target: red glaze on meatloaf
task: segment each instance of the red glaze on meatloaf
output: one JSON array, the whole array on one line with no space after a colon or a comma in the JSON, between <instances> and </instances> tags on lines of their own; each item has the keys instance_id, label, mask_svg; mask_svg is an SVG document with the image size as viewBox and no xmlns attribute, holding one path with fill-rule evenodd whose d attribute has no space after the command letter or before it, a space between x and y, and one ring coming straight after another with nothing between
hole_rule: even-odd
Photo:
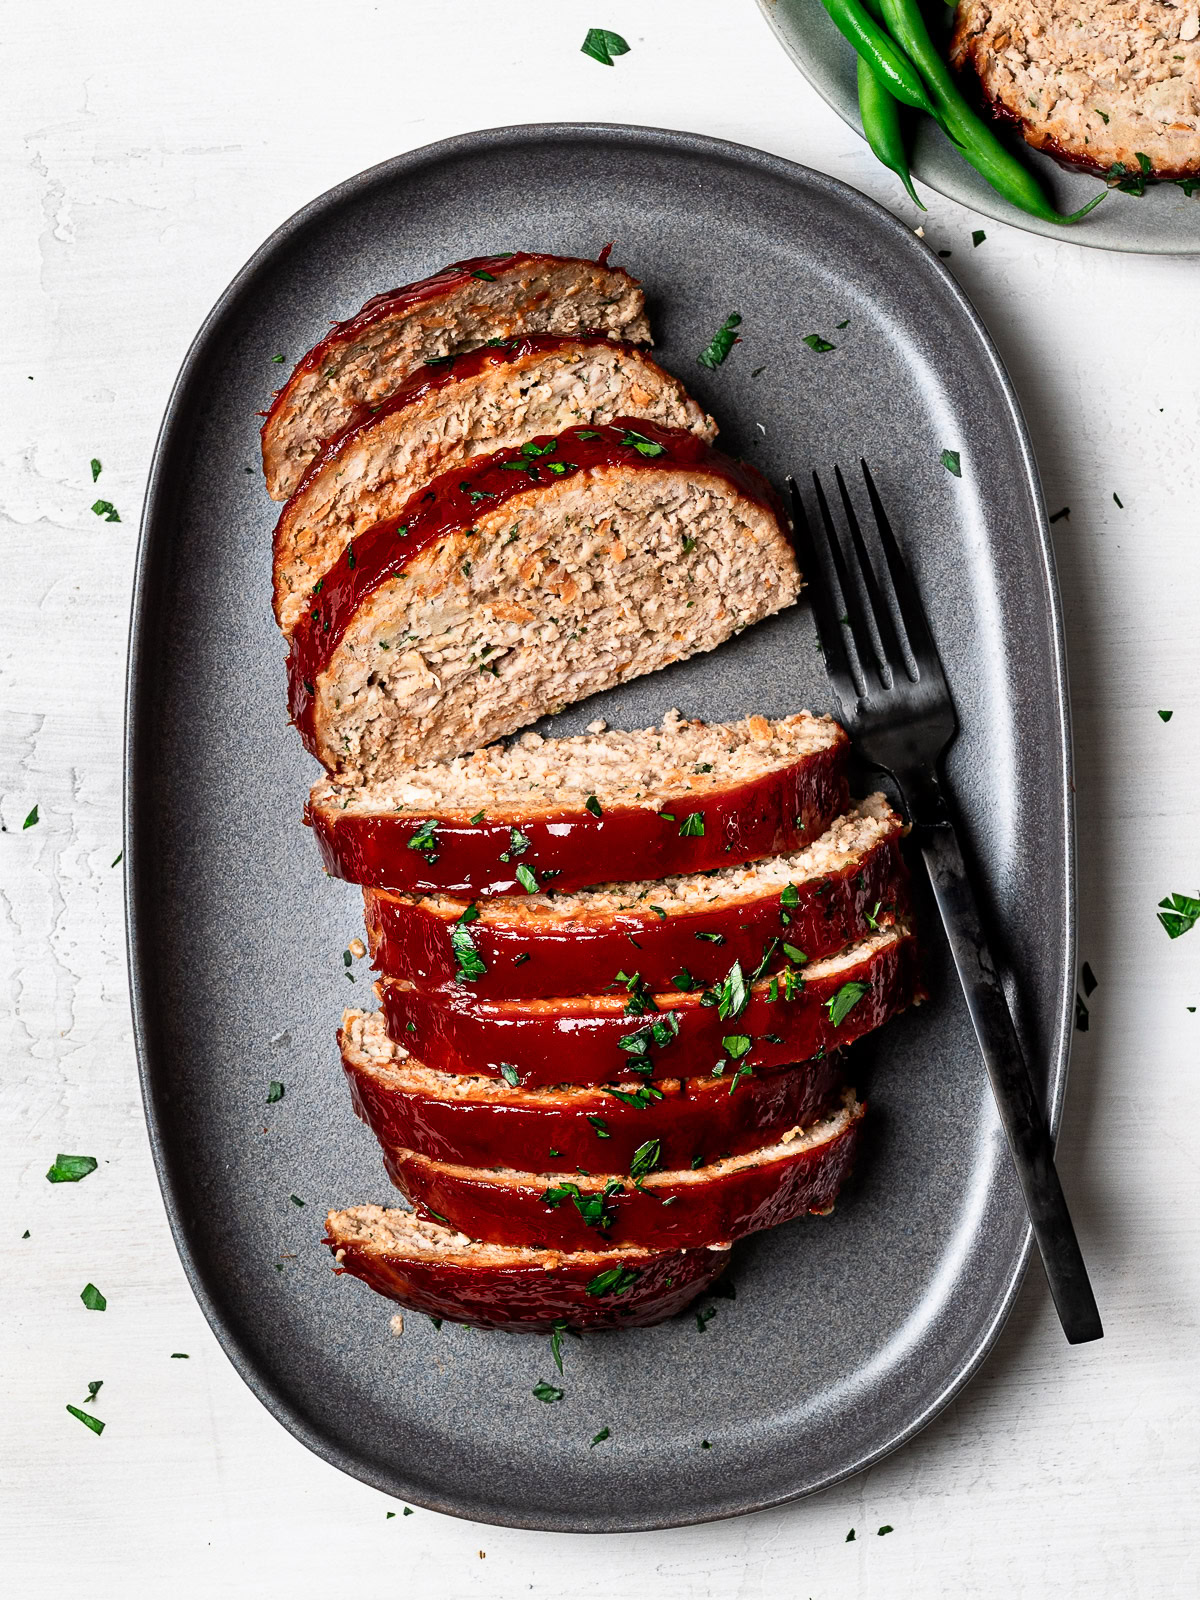
<instances>
[{"instance_id":1,"label":"red glaze on meatloaf","mask_svg":"<svg viewBox=\"0 0 1200 1600\"><path fill-rule=\"evenodd\" d=\"M319 582L308 610L291 635L287 663L290 715L305 745L320 760L324 756L315 721L319 681L358 610L382 585L397 577L425 551L474 527L486 509L489 518L515 498L554 494L574 478L597 469L619 468L626 472L682 472L725 482L745 499L769 511L782 525L783 508L771 486L755 469L722 454L697 435L636 419L619 419L612 424L575 428L529 441L519 449L494 452L439 475L410 500L398 516L384 520L353 540Z\"/></svg>"},{"instance_id":2,"label":"red glaze on meatloaf","mask_svg":"<svg viewBox=\"0 0 1200 1600\"><path fill-rule=\"evenodd\" d=\"M431 1071L387 1039L379 1013L347 1012L338 1037L354 1109L387 1151L408 1150L430 1159L478 1167L528 1168L572 1174L578 1170L628 1171L639 1148L655 1143L662 1168L702 1166L768 1142L770 1136L817 1121L836 1100L842 1081L842 1053L838 1051L804 1063L759 1071L737 1079L729 1072L719 1077L663 1078L646 1083L630 1078L605 1086L512 1087L499 1078L458 1076Z\"/></svg>"},{"instance_id":3,"label":"red glaze on meatloaf","mask_svg":"<svg viewBox=\"0 0 1200 1600\"><path fill-rule=\"evenodd\" d=\"M418 989L403 980L381 980L378 987L389 1034L436 1071L502 1077L513 1084L606 1083L628 1076L635 1062L647 1078L702 1074L720 1063L730 1079L738 1069L783 1065L839 1048L870 1031L913 1000L917 991L916 945L910 931L904 925L877 933L836 957L749 985L739 967L722 983L722 1004L703 1002L716 992L598 995L540 1001L479 1002L458 989Z\"/></svg>"},{"instance_id":4,"label":"red glaze on meatloaf","mask_svg":"<svg viewBox=\"0 0 1200 1600\"><path fill-rule=\"evenodd\" d=\"M745 867L667 880L609 884L569 899L559 892L485 901L482 906L448 897L419 898L374 890L364 892L366 926L373 963L382 974L426 985L464 984L476 998L505 1000L574 995L596 990L600 978L635 969L648 987L666 990L684 970L705 984L718 981L737 959L745 971L768 974L789 962L786 945L815 961L902 917L909 904L908 876L899 848L904 824L877 795L848 817L841 817L809 850Z\"/></svg>"},{"instance_id":5,"label":"red glaze on meatloaf","mask_svg":"<svg viewBox=\"0 0 1200 1600\"><path fill-rule=\"evenodd\" d=\"M484 1242L579 1251L603 1240L613 1247L698 1247L713 1241L731 1241L791 1220L805 1212L829 1211L854 1161L864 1108L848 1090L843 1105L834 1116L807 1129L792 1128L777 1142L697 1170L651 1170L655 1152L648 1146L637 1180L625 1174L563 1175L505 1169L494 1171L437 1162L407 1150L384 1154L390 1177L419 1211Z\"/></svg>"},{"instance_id":6,"label":"red glaze on meatloaf","mask_svg":"<svg viewBox=\"0 0 1200 1600\"><path fill-rule=\"evenodd\" d=\"M729 1262L726 1248L648 1250L598 1248L571 1254L481 1244L403 1211L364 1206L328 1214L326 1242L334 1253L338 1272L353 1275L379 1293L411 1310L477 1326L520 1332L549 1333L560 1322L577 1329L609 1329L650 1325L676 1314L719 1277Z\"/></svg>"}]
</instances>

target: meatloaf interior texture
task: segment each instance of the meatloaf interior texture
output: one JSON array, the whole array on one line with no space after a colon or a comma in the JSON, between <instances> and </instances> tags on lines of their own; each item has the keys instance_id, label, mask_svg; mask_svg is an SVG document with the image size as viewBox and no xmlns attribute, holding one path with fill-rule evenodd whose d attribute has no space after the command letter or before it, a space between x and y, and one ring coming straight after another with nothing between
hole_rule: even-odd
<instances>
[{"instance_id":1,"label":"meatloaf interior texture","mask_svg":"<svg viewBox=\"0 0 1200 1600\"><path fill-rule=\"evenodd\" d=\"M596 693L704 651L795 601L801 583L791 547L774 509L740 491L728 478L699 467L594 467L562 481L536 484L491 510L484 500L474 523L435 539L358 603L320 669L302 683L307 699L293 697L294 714L314 753L330 771L368 777L395 774L414 764L470 751ZM306 657L298 649L293 635L293 689Z\"/></svg>"},{"instance_id":2,"label":"meatloaf interior texture","mask_svg":"<svg viewBox=\"0 0 1200 1600\"><path fill-rule=\"evenodd\" d=\"M1200 175L1200 4L1192 0L986 0L960 0L950 52L957 67L972 66L997 113L1018 123L1028 143L1075 165L1106 175L1115 166L1135 175L1145 170L1165 180Z\"/></svg>"},{"instance_id":3,"label":"meatloaf interior texture","mask_svg":"<svg viewBox=\"0 0 1200 1600\"><path fill-rule=\"evenodd\" d=\"M642 291L628 273L601 262L522 252L455 263L431 278L374 297L353 318L339 324L302 359L271 406L262 430L263 467L269 494L276 500L288 499L322 444L386 399L412 370L434 359L523 333L598 331L636 342L650 342Z\"/></svg>"},{"instance_id":4,"label":"meatloaf interior texture","mask_svg":"<svg viewBox=\"0 0 1200 1600\"><path fill-rule=\"evenodd\" d=\"M415 371L369 419L344 431L321 450L280 516L274 535L275 615L285 633L290 633L304 610L309 590L353 537L402 508L406 500L438 474L480 453L517 445L538 434L556 434L574 423L608 423L622 415L714 438L716 426L678 382L635 346L595 334L579 336L535 335L488 347Z\"/></svg>"},{"instance_id":5,"label":"meatloaf interior texture","mask_svg":"<svg viewBox=\"0 0 1200 1600\"><path fill-rule=\"evenodd\" d=\"M594 733L550 739L530 730L507 745L495 744L449 760L421 765L369 785L323 780L311 790L311 807L363 815L403 813L466 821L484 808L489 819L515 825L532 818L572 811L586 816L588 799L594 799L604 812L628 807L657 812L670 803L699 802L711 794L748 785L846 741L844 733L832 718L802 711L778 720L755 715L723 724L687 719L673 708L659 727L629 732L600 726Z\"/></svg>"}]
</instances>

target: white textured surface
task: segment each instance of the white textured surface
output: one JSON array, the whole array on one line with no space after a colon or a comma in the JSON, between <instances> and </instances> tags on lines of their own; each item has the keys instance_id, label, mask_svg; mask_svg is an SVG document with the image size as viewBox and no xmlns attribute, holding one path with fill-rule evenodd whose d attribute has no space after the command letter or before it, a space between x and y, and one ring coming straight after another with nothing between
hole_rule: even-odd
<instances>
[{"instance_id":1,"label":"white textured surface","mask_svg":"<svg viewBox=\"0 0 1200 1600\"><path fill-rule=\"evenodd\" d=\"M1109 1332L1101 1345L1067 1350L1036 1267L996 1352L960 1401L899 1456L816 1500L729 1524L630 1538L545 1536L466 1525L419 1510L411 1517L304 1452L240 1385L193 1303L171 1245L144 1136L127 1011L119 866L123 658L139 503L158 421L185 345L218 292L271 227L332 183L389 155L465 129L527 120L606 119L693 129L765 147L843 178L919 220L860 142L797 77L749 1L425 0L74 4L48 0L7 11L2 143L6 333L1 350L0 885L7 1005L0 1122L1 1558L6 1593L23 1597L72 1583L93 1597L407 1595L746 1596L1177 1596L1194 1593L1200 1439L1195 1382L1200 1251L1200 1011L1200 930L1172 944L1154 922L1165 891L1200 892L1199 264L1097 254L986 222L986 244L970 248L976 217L932 196L925 224L995 334L1026 406L1052 509L1072 507L1054 529L1068 622L1075 709L1082 883L1081 950L1101 980L1075 1054L1061 1162ZM589 24L623 31L633 51L608 70L578 53ZM43 1175L58 1150L95 1153L101 1169L79 1185L50 1186ZM100 1439L65 1413L100 1376ZM77 1297L90 1279L109 1297L102 1316ZM120 525L89 513L98 493L120 508Z\"/></svg>"}]
</instances>

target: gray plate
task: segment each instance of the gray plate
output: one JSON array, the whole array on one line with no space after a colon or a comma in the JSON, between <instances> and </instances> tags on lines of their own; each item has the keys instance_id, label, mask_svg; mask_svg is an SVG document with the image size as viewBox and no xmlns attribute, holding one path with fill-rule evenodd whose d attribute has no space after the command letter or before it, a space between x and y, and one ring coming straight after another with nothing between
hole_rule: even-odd
<instances>
[{"instance_id":1,"label":"gray plate","mask_svg":"<svg viewBox=\"0 0 1200 1600\"><path fill-rule=\"evenodd\" d=\"M989 216L1039 234L1104 249L1155 254L1190 254L1200 252L1200 191L1190 199L1174 183L1149 187L1143 198L1115 192L1087 218L1068 228L1042 222L1005 202L963 159L929 117L915 117L913 123L912 172L933 190ZM819 0L757 0L778 39L814 88L853 129L862 132L857 107L855 53L837 30ZM1063 213L1071 213L1096 195L1100 179L1066 171L1050 158L1026 147L1018 138L1013 145L1020 148ZM904 193L897 184L897 199Z\"/></svg>"},{"instance_id":2,"label":"gray plate","mask_svg":"<svg viewBox=\"0 0 1200 1600\"><path fill-rule=\"evenodd\" d=\"M472 133L395 159L322 196L271 237L221 298L188 354L167 412L149 481L135 596L129 673L126 860L134 1016L149 1130L175 1239L196 1295L238 1372L285 1426L332 1463L406 1500L479 1520L553 1530L635 1530L723 1517L804 1495L856 1471L911 1437L975 1372L1011 1305L1027 1256L1028 1230L962 1000L928 917L931 1001L856 1053L855 1079L871 1098L870 1146L834 1217L792 1224L740 1247L733 1263L738 1291L701 1335L690 1315L661 1327L568 1341L562 1403L539 1405L530 1389L555 1375L546 1341L432 1325L414 1314L396 1339L387 1303L334 1272L319 1236L327 1207L390 1197L376 1146L351 1115L332 1036L342 1006L370 1000L365 963L348 983L341 954L361 924L357 892L324 877L299 813L313 768L285 721L283 650L269 613L269 508L257 473L257 413L288 362L371 293L465 255L516 246L592 254L607 240L646 283L662 358L722 420L724 442L774 475L869 456L922 584L965 725L950 765L1002 946L1014 955L1022 1033L1057 1117L1066 1070L1073 947L1073 866L1067 701L1057 597L1037 475L1016 400L985 332L952 278L899 221L852 189L776 157L697 136L637 128L565 125ZM675 704L708 718L829 705L809 612L799 607L716 651L563 714L556 726L576 732L597 712L625 726L651 722ZM733 309L743 314L744 342L711 374L694 358ZM801 342L808 331L829 333L839 348L817 356ZM939 464L945 446L962 450L961 482ZM265 1105L269 1079L287 1084L282 1102Z\"/></svg>"}]
</instances>

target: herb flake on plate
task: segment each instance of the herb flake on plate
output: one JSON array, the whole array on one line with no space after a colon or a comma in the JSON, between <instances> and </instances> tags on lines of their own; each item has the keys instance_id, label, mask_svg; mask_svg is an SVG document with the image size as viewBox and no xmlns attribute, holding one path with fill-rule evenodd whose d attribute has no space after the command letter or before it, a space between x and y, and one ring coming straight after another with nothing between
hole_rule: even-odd
<instances>
[{"instance_id":1,"label":"herb flake on plate","mask_svg":"<svg viewBox=\"0 0 1200 1600\"><path fill-rule=\"evenodd\" d=\"M279 1102L284 1097L285 1089L283 1082L279 1080L270 1080L266 1098L266 1104L274 1104Z\"/></svg>"},{"instance_id":2,"label":"herb flake on plate","mask_svg":"<svg viewBox=\"0 0 1200 1600\"><path fill-rule=\"evenodd\" d=\"M106 1425L103 1421L73 1405L67 1403L66 1410L97 1435L102 1434Z\"/></svg>"},{"instance_id":3,"label":"herb flake on plate","mask_svg":"<svg viewBox=\"0 0 1200 1600\"><path fill-rule=\"evenodd\" d=\"M93 1283L89 1282L81 1292L80 1298L86 1308L95 1311L105 1311L107 1303L106 1298Z\"/></svg>"},{"instance_id":4,"label":"herb flake on plate","mask_svg":"<svg viewBox=\"0 0 1200 1600\"><path fill-rule=\"evenodd\" d=\"M60 1153L46 1174L47 1180L53 1183L78 1182L97 1169L98 1164L97 1159L89 1156L66 1155Z\"/></svg>"},{"instance_id":5,"label":"herb flake on plate","mask_svg":"<svg viewBox=\"0 0 1200 1600\"><path fill-rule=\"evenodd\" d=\"M592 27L588 29L581 52L601 64L613 66L615 58L630 52L630 46L621 35L609 29Z\"/></svg>"},{"instance_id":6,"label":"herb flake on plate","mask_svg":"<svg viewBox=\"0 0 1200 1600\"><path fill-rule=\"evenodd\" d=\"M713 371L724 362L739 339L736 330L741 324L742 319L739 313L731 313L714 335L708 345L697 358L698 364Z\"/></svg>"},{"instance_id":7,"label":"herb flake on plate","mask_svg":"<svg viewBox=\"0 0 1200 1600\"><path fill-rule=\"evenodd\" d=\"M1180 894L1171 894L1159 902L1158 920L1171 939L1175 939L1192 930L1200 919L1200 899Z\"/></svg>"},{"instance_id":8,"label":"herb flake on plate","mask_svg":"<svg viewBox=\"0 0 1200 1600\"><path fill-rule=\"evenodd\" d=\"M960 452L947 449L943 449L940 457L941 463L950 474L958 478L962 477Z\"/></svg>"},{"instance_id":9,"label":"herb flake on plate","mask_svg":"<svg viewBox=\"0 0 1200 1600\"><path fill-rule=\"evenodd\" d=\"M811 333L803 337L803 343L816 353L827 353L837 349L835 345L816 333Z\"/></svg>"},{"instance_id":10,"label":"herb flake on plate","mask_svg":"<svg viewBox=\"0 0 1200 1600\"><path fill-rule=\"evenodd\" d=\"M541 1380L531 1391L533 1397L547 1404L558 1402L564 1398L565 1391Z\"/></svg>"}]
</instances>

